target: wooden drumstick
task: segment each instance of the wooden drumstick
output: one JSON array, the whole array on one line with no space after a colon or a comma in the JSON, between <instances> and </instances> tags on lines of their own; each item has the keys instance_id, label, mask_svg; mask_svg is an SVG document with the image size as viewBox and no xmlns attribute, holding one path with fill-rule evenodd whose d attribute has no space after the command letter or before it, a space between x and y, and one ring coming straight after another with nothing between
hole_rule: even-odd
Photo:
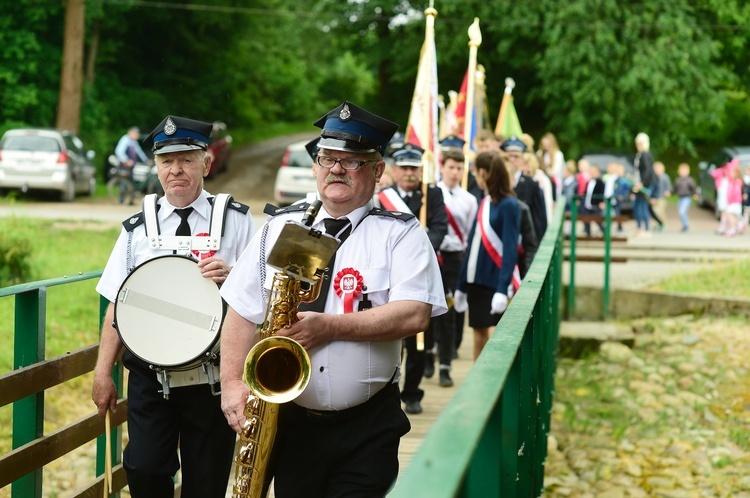
<instances>
[{"instance_id":1,"label":"wooden drumstick","mask_svg":"<svg viewBox=\"0 0 750 498\"><path fill-rule=\"evenodd\" d=\"M109 409L107 409L105 417L105 470L103 488L103 495L105 498L110 496L112 492L112 473L111 450L111 417Z\"/></svg>"}]
</instances>

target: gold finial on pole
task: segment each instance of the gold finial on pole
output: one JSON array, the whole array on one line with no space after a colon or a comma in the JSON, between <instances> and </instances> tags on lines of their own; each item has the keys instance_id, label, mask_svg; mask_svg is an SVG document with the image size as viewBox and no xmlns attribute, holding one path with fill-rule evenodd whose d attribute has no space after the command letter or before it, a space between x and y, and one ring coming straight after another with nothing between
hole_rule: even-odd
<instances>
[{"instance_id":1,"label":"gold finial on pole","mask_svg":"<svg viewBox=\"0 0 750 498\"><path fill-rule=\"evenodd\" d=\"M479 18L475 17L474 21L468 30L469 39L469 62L466 101L466 107L464 127L464 140L465 138L464 153L467 166L473 163L474 157L472 150L473 145L472 128L474 118L475 92L475 84L477 65L477 52L482 40L481 31L479 25ZM462 181L462 187L467 190L468 182L469 166L464 171L464 177Z\"/></svg>"}]
</instances>

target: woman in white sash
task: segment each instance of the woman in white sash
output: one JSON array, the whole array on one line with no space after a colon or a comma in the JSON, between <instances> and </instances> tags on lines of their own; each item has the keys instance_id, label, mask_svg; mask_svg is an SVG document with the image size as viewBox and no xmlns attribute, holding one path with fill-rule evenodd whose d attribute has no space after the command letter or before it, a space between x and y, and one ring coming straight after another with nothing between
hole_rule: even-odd
<instances>
[{"instance_id":1,"label":"woman in white sash","mask_svg":"<svg viewBox=\"0 0 750 498\"><path fill-rule=\"evenodd\" d=\"M478 154L475 163L477 181L487 194L480 204L476 220L469 236L467 252L459 278L455 295L455 308L458 313L469 308L469 325L474 329L474 358L478 357L489 338L490 332L497 324L508 305L508 301L520 284L517 265L520 218L519 204L512 187L509 173L500 155L492 151Z\"/></svg>"}]
</instances>

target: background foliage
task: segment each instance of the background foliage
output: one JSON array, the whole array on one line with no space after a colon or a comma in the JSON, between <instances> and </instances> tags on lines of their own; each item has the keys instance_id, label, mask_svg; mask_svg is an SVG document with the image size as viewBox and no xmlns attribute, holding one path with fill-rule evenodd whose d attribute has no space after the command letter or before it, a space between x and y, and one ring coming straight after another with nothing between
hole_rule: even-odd
<instances>
[{"instance_id":1,"label":"background foliage","mask_svg":"<svg viewBox=\"0 0 750 498\"><path fill-rule=\"evenodd\" d=\"M85 95L81 111L81 137L104 158L126 128L134 123L148 130L170 112L208 121L222 120L242 136L250 137L278 122L308 124L343 99L355 101L405 125L424 33L423 11L429 2L404 0L267 0L263 3L238 0L86 0ZM693 160L704 150L728 143L749 143L750 108L746 97L750 74L747 28L750 24L750 6L738 0L541 0L537 2L435 0L440 93L458 89L468 63L467 29L475 17L480 18L483 38L477 61L486 68L490 119L496 119L506 76L516 79L515 102L524 129L537 138L547 130L556 133L567 157L589 148L632 148L632 137L641 130L650 134L655 152ZM59 91L66 1L16 0L0 12L0 131L21 125L54 126Z\"/></svg>"}]
</instances>

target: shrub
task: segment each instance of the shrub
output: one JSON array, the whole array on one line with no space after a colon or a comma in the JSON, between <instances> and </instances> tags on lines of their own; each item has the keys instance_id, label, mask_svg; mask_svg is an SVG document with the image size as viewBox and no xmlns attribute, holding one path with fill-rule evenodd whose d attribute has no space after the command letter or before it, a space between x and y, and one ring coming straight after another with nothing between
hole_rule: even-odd
<instances>
[{"instance_id":1,"label":"shrub","mask_svg":"<svg viewBox=\"0 0 750 498\"><path fill-rule=\"evenodd\" d=\"M0 287L10 286L30 281L32 272L31 262L32 254L32 245L30 240L23 236L16 234L13 231L9 232L4 231L0 233Z\"/></svg>"}]
</instances>

